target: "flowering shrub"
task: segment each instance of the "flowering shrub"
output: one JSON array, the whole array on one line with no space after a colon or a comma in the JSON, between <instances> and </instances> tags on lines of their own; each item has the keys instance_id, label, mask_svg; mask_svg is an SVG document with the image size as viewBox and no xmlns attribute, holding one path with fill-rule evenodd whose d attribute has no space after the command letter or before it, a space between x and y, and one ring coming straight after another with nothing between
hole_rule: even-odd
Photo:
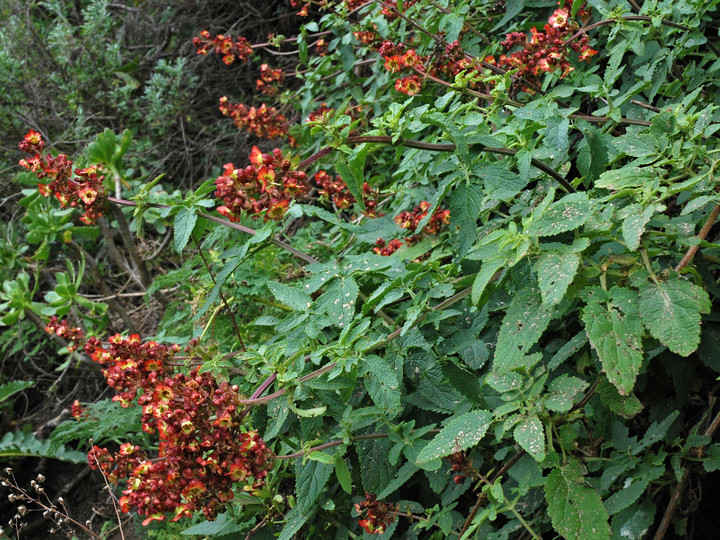
<instances>
[{"instance_id":1,"label":"flowering shrub","mask_svg":"<svg viewBox=\"0 0 720 540\"><path fill-rule=\"evenodd\" d=\"M248 160L235 159L184 197L158 202L151 186L131 185L131 199L107 197L99 166L72 173L68 156L51 157L34 130L21 142L24 168L52 181L39 187L66 206L84 205L83 221L92 222L106 203L131 208L135 219L155 211L172 226L176 252L151 271L153 284L136 275L153 254L125 266L129 280L166 307L152 341L135 332L86 338L83 350L100 368L118 403L139 413L140 427L116 446L90 448L89 463L120 489L121 510L140 514L146 525L171 530L176 520L187 534L295 537L536 538L598 539L686 533L691 480L714 500L718 490L704 473L718 470L717 352L718 202L715 172L718 165L717 41L711 21L720 3L632 3L633 14L624 2L500 3L491 10L485 2L311 2L289 3L305 19L299 36L258 43L203 31L194 41L199 52L250 63L282 47L282 71L262 59L256 69L267 104L252 108L220 97L220 110L253 138ZM3 311L40 313L32 288L20 279L4 287ZM80 324L54 319L46 327L76 349L83 340ZM264 150L265 139L286 137L295 149ZM95 251L89 241L61 246L84 257ZM27 194L28 215L40 208L36 194ZM76 425L91 419L74 405ZM77 290L70 296L78 313L84 308ZM61 293L46 296L50 309Z\"/></svg>"}]
</instances>

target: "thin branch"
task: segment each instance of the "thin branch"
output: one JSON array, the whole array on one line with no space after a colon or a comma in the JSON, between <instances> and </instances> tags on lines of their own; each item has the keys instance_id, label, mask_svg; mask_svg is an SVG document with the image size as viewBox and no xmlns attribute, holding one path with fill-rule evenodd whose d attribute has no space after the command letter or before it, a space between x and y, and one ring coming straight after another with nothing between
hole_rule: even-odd
<instances>
[{"instance_id":1,"label":"thin branch","mask_svg":"<svg viewBox=\"0 0 720 540\"><path fill-rule=\"evenodd\" d=\"M235 318L235 314L226 299L225 296L220 287L219 286L218 292L225 307L228 312L242 351L246 351L239 327ZM205 257L200 244L197 239L193 236L193 240L194 240L198 249L198 252L207 271L212 281L214 286L218 286L210 266Z\"/></svg>"},{"instance_id":2,"label":"thin branch","mask_svg":"<svg viewBox=\"0 0 720 540\"><path fill-rule=\"evenodd\" d=\"M376 143L391 144L397 146L404 146L412 148L434 151L452 152L456 149L456 145L451 143L446 144L436 143L430 143L409 139L401 139L393 143L392 138L388 136L353 136L346 139L345 143L356 144L371 142ZM576 191L567 181L553 169L541 161L531 158L531 164L546 173L559 183L567 192L572 193ZM481 151L503 155L517 155L517 150L505 148L495 148L478 145L469 145L473 148Z\"/></svg>"},{"instance_id":3,"label":"thin branch","mask_svg":"<svg viewBox=\"0 0 720 540\"><path fill-rule=\"evenodd\" d=\"M703 241L707 236L715 221L720 213L720 205L716 204L708 217L696 238ZM675 271L678 272L690 263L699 248L699 242L698 244L691 246L688 250L685 255L675 268Z\"/></svg>"}]
</instances>

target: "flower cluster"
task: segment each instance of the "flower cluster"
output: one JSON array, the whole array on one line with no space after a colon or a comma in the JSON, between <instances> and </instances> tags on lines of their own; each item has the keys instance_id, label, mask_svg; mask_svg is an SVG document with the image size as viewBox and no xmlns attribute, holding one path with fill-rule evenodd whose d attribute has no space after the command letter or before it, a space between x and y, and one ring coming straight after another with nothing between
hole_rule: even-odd
<instances>
[{"instance_id":1,"label":"flower cluster","mask_svg":"<svg viewBox=\"0 0 720 540\"><path fill-rule=\"evenodd\" d=\"M326 120L334 112L333 108L328 107L326 103L322 103L322 104L309 114L305 122L322 122Z\"/></svg>"},{"instance_id":2,"label":"flower cluster","mask_svg":"<svg viewBox=\"0 0 720 540\"><path fill-rule=\"evenodd\" d=\"M270 68L268 64L262 64L260 70L260 79L256 79L256 87L258 91L271 96L278 94L279 87L283 85L285 75L282 69L278 68Z\"/></svg>"},{"instance_id":3,"label":"flower cluster","mask_svg":"<svg viewBox=\"0 0 720 540\"><path fill-rule=\"evenodd\" d=\"M461 484L464 483L465 479L469 477L473 477L475 475L475 471L472 465L472 460L468 458L466 452L457 452L446 457L451 462L451 469L455 475L452 480L457 484Z\"/></svg>"},{"instance_id":4,"label":"flower cluster","mask_svg":"<svg viewBox=\"0 0 720 540\"><path fill-rule=\"evenodd\" d=\"M415 230L422 219L426 217L429 209L431 205L427 201L423 201L410 212L402 212L394 218L395 222L402 228L410 230ZM387 256L391 255L404 245L410 246L421 239L421 235L413 235L402 240L394 239L389 242L381 238L377 238L376 245L373 250L376 254ZM437 209L423 229L423 235L433 235L438 234L445 225L449 224L450 215L450 211L446 209Z\"/></svg>"},{"instance_id":5,"label":"flower cluster","mask_svg":"<svg viewBox=\"0 0 720 540\"><path fill-rule=\"evenodd\" d=\"M73 178L72 162L67 155L61 154L55 157L43 153L45 145L40 134L31 129L19 144L19 149L33 157L19 160L19 164L30 171L35 173L39 180L50 179L50 184L38 184L39 192L44 196L54 195L60 202L62 207L84 205L84 212L79 219L86 224L91 224L103 215L101 211L105 202L106 190L103 184L104 176L98 176L98 165L93 165L85 169L75 168Z\"/></svg>"},{"instance_id":6,"label":"flower cluster","mask_svg":"<svg viewBox=\"0 0 720 540\"><path fill-rule=\"evenodd\" d=\"M219 109L224 116L230 117L239 129L244 129L249 132L254 134L258 137L272 139L286 137L288 134L288 120L280 114L278 110L273 107L269 107L263 104L259 107L249 107L240 103L234 104L229 102L227 96L220 97Z\"/></svg>"},{"instance_id":7,"label":"flower cluster","mask_svg":"<svg viewBox=\"0 0 720 540\"><path fill-rule=\"evenodd\" d=\"M328 55L329 49L329 45L328 41L324 38L319 38L315 43L315 51L318 57L323 57Z\"/></svg>"},{"instance_id":8,"label":"flower cluster","mask_svg":"<svg viewBox=\"0 0 720 540\"><path fill-rule=\"evenodd\" d=\"M68 351L72 352L85 343L85 335L83 331L80 327L71 327L67 319L60 321L59 322L57 317L53 315L46 326L45 331L54 334L63 339L69 342Z\"/></svg>"},{"instance_id":9,"label":"flower cluster","mask_svg":"<svg viewBox=\"0 0 720 540\"><path fill-rule=\"evenodd\" d=\"M100 340L94 337L89 338L85 346L85 350L93 360L102 366L104 375L109 385L117 391L118 395L114 396L113 400L119 402L124 407L129 407L139 391L143 393L152 392L156 385L173 371L166 363L168 359L180 350L178 345L169 346L152 341L142 342L139 335L135 334L125 337L118 334L109 338L109 347L105 348Z\"/></svg>"},{"instance_id":10,"label":"flower cluster","mask_svg":"<svg viewBox=\"0 0 720 540\"><path fill-rule=\"evenodd\" d=\"M383 534L388 526L395 520L395 512L397 512L397 507L389 503L377 500L376 494L372 493L366 493L365 500L354 505L356 511L361 517L358 523L368 534Z\"/></svg>"},{"instance_id":11,"label":"flower cluster","mask_svg":"<svg viewBox=\"0 0 720 540\"><path fill-rule=\"evenodd\" d=\"M331 200L336 207L340 209L347 209L357 202L355 198L350 192L346 184L340 176L335 176L335 180L330 174L322 170L315 174L315 181L320 188L318 194ZM363 183L363 201L365 205L365 215L369 217L378 217L376 210L377 206L377 192L373 190L367 182Z\"/></svg>"},{"instance_id":12,"label":"flower cluster","mask_svg":"<svg viewBox=\"0 0 720 540\"><path fill-rule=\"evenodd\" d=\"M517 46L523 47L509 56L501 55L496 64L501 67L512 69L518 69L518 74L527 81L537 86L541 84L538 77L543 73L559 71L562 78L574 69L568 58L568 48L579 54L579 61L588 60L598 52L588 45L588 37L584 34L578 39L566 44L565 40L579 28L578 24L571 21L569 11L563 7L555 10L544 27L544 32L539 32L535 27L531 28L530 39L524 32L513 32L506 35L506 40L500 44L507 52ZM529 93L533 93L532 89L525 85L522 90Z\"/></svg>"},{"instance_id":13,"label":"flower cluster","mask_svg":"<svg viewBox=\"0 0 720 540\"><path fill-rule=\"evenodd\" d=\"M142 429L149 433L157 433L159 440L158 457L150 459L140 447L128 443L121 445L119 452L112 454L106 449L95 446L87 456L92 469L101 469L109 481L116 483L127 477L127 487L120 500L121 510L127 513L132 507L147 518L143 523L165 519L165 513L174 512L174 520L190 516L196 511L202 511L207 519L213 519L234 496L233 483L243 482L249 490L259 489L272 466L272 453L255 431L248 431L242 426L243 412L239 404L238 388L226 382L219 382L209 373L200 374L197 367L187 373L175 373L166 360L180 349L177 345L167 346L150 341L142 342L136 334L125 338L114 335L107 350L96 338L90 338L85 348L103 368L108 384L120 392L115 398L126 408L135 398L142 409Z\"/></svg>"},{"instance_id":14,"label":"flower cluster","mask_svg":"<svg viewBox=\"0 0 720 540\"><path fill-rule=\"evenodd\" d=\"M224 165L224 174L216 179L216 197L223 199L224 205L218 208L217 211L232 221L239 221L243 211L256 217L263 212L265 219L280 219L286 212L292 200L307 195L310 188L306 174L302 171L294 170L291 162L283 156L281 150L275 148L271 154L262 153L257 147L253 147L250 156L251 165L238 169L231 163Z\"/></svg>"},{"instance_id":15,"label":"flower cluster","mask_svg":"<svg viewBox=\"0 0 720 540\"><path fill-rule=\"evenodd\" d=\"M252 53L252 48L247 39L239 35L234 41L231 35L218 34L213 38L207 30L203 30L200 34L200 36L193 39L193 44L197 49L198 54L203 55L207 55L211 49L218 54L222 55L222 60L226 65L230 65L237 59L244 63L247 63L249 57Z\"/></svg>"}]
</instances>

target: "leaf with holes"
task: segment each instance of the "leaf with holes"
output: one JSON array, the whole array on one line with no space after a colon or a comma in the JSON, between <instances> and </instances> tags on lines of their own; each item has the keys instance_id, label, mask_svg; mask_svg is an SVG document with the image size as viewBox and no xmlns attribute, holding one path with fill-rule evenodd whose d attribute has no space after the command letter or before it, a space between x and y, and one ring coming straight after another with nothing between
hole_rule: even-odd
<instances>
[{"instance_id":1,"label":"leaf with holes","mask_svg":"<svg viewBox=\"0 0 720 540\"><path fill-rule=\"evenodd\" d=\"M609 516L597 491L587 484L583 476L583 466L576 460L571 457L565 467L553 469L547 479L544 489L548 507L547 511L555 530L568 540L605 540L610 538Z\"/></svg>"},{"instance_id":2,"label":"leaf with holes","mask_svg":"<svg viewBox=\"0 0 720 540\"><path fill-rule=\"evenodd\" d=\"M580 256L576 253L568 253L548 252L541 257L536 266L539 287L542 297L542 303L547 307L552 307L559 303L565 295L568 287L574 278L580 263Z\"/></svg>"},{"instance_id":3,"label":"leaf with holes","mask_svg":"<svg viewBox=\"0 0 720 540\"><path fill-rule=\"evenodd\" d=\"M318 298L316 305L319 310L326 313L332 320L337 321L338 326L342 328L350 323L355 313L355 304L359 291L358 287L354 279L349 276L343 276L336 279L329 285L327 291Z\"/></svg>"},{"instance_id":4,"label":"leaf with holes","mask_svg":"<svg viewBox=\"0 0 720 540\"><path fill-rule=\"evenodd\" d=\"M554 311L544 306L539 289L530 285L516 293L510 304L502 323L498 336L494 361L494 369L499 374L507 373L522 366L524 357L538 341L549 324Z\"/></svg>"},{"instance_id":5,"label":"leaf with holes","mask_svg":"<svg viewBox=\"0 0 720 540\"><path fill-rule=\"evenodd\" d=\"M479 442L488 430L492 420L492 413L482 410L477 410L466 413L450 421L419 453L416 460L416 464L421 465L445 456L462 451L473 446Z\"/></svg>"},{"instance_id":6,"label":"leaf with holes","mask_svg":"<svg viewBox=\"0 0 720 540\"><path fill-rule=\"evenodd\" d=\"M589 199L585 192L569 194L552 204L544 211L540 217L532 221L525 230L525 233L530 236L550 236L575 229L586 223L592 216L594 205L593 201Z\"/></svg>"},{"instance_id":7,"label":"leaf with holes","mask_svg":"<svg viewBox=\"0 0 720 540\"><path fill-rule=\"evenodd\" d=\"M597 353L609 380L617 389L621 395L627 395L633 388L643 360L642 337L644 333L637 307L637 293L631 289L614 287L608 293L597 287L586 291L584 297L588 303L581 314L590 343Z\"/></svg>"},{"instance_id":8,"label":"leaf with holes","mask_svg":"<svg viewBox=\"0 0 720 540\"><path fill-rule=\"evenodd\" d=\"M532 415L524 418L515 426L513 436L520 446L538 462L542 462L545 458L545 437L542 423L536 415Z\"/></svg>"},{"instance_id":9,"label":"leaf with holes","mask_svg":"<svg viewBox=\"0 0 720 540\"><path fill-rule=\"evenodd\" d=\"M704 289L687 280L680 278L677 274L673 274L666 282L647 282L641 287L639 298L640 317L652 335L672 351L682 356L687 356L696 350L700 342L700 332L701 314L710 312L711 304L708 294Z\"/></svg>"}]
</instances>

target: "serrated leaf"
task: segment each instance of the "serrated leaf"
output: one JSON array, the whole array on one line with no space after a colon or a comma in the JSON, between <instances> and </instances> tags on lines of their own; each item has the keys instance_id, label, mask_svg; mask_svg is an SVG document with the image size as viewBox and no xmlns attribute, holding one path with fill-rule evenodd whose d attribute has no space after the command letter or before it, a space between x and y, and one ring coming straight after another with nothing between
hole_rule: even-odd
<instances>
[{"instance_id":1,"label":"serrated leaf","mask_svg":"<svg viewBox=\"0 0 720 540\"><path fill-rule=\"evenodd\" d=\"M643 464L638 471L634 472L633 477L624 481L620 489L604 501L604 505L609 515L613 515L628 507L641 497L651 482L659 478L665 472L665 468L660 466L651 466Z\"/></svg>"},{"instance_id":2,"label":"serrated leaf","mask_svg":"<svg viewBox=\"0 0 720 540\"><path fill-rule=\"evenodd\" d=\"M487 431L492 421L492 415L489 411L475 410L464 414L452 420L421 450L416 459L416 464L421 465L445 456L462 451L473 446L479 442Z\"/></svg>"},{"instance_id":3,"label":"serrated leaf","mask_svg":"<svg viewBox=\"0 0 720 540\"><path fill-rule=\"evenodd\" d=\"M537 461L542 462L545 458L545 437L542 423L537 416L532 415L523 418L515 427L513 434L515 439L521 447Z\"/></svg>"},{"instance_id":4,"label":"serrated leaf","mask_svg":"<svg viewBox=\"0 0 720 540\"><path fill-rule=\"evenodd\" d=\"M505 259L492 259L487 261L483 261L480 271L477 274L472 286L472 303L477 305L485 289L495 273L505 265Z\"/></svg>"},{"instance_id":5,"label":"serrated leaf","mask_svg":"<svg viewBox=\"0 0 720 540\"><path fill-rule=\"evenodd\" d=\"M296 506L285 515L285 524L277 540L290 540L294 537L296 532L300 530L305 523L314 515L314 511L309 512L301 510L299 506Z\"/></svg>"},{"instance_id":6,"label":"serrated leaf","mask_svg":"<svg viewBox=\"0 0 720 540\"><path fill-rule=\"evenodd\" d=\"M185 207L181 207L175 216L174 223L174 239L175 249L179 252L181 252L187 244L197 221L197 215L194 209Z\"/></svg>"},{"instance_id":7,"label":"serrated leaf","mask_svg":"<svg viewBox=\"0 0 720 540\"><path fill-rule=\"evenodd\" d=\"M553 314L553 310L547 308L543 305L539 289L529 286L516 293L503 319L497 341L494 363L494 370L499 374L507 373L523 365L523 359L529 352L532 346L538 341L549 324Z\"/></svg>"},{"instance_id":8,"label":"serrated leaf","mask_svg":"<svg viewBox=\"0 0 720 540\"><path fill-rule=\"evenodd\" d=\"M235 522L234 520L229 520L226 512L218 515L214 521L204 521L196 524L182 531L181 534L186 535L218 536L240 531L244 529L243 525Z\"/></svg>"},{"instance_id":9,"label":"serrated leaf","mask_svg":"<svg viewBox=\"0 0 720 540\"><path fill-rule=\"evenodd\" d=\"M483 185L486 198L508 202L521 192L527 185L529 181L529 177L524 178L512 171L499 165L489 164L482 162L473 168L473 173L483 179Z\"/></svg>"},{"instance_id":10,"label":"serrated leaf","mask_svg":"<svg viewBox=\"0 0 720 540\"><path fill-rule=\"evenodd\" d=\"M610 538L609 516L597 491L587 484L583 477L582 466L572 458L565 467L553 469L547 479L544 489L548 507L547 511L555 530L568 540L605 540Z\"/></svg>"},{"instance_id":11,"label":"serrated leaf","mask_svg":"<svg viewBox=\"0 0 720 540\"><path fill-rule=\"evenodd\" d=\"M392 443L386 439L381 439L377 440L364 440L356 442L356 448L360 462L360 470L363 488L367 492L380 493L387 487L394 477L398 467L391 465L388 459Z\"/></svg>"},{"instance_id":12,"label":"serrated leaf","mask_svg":"<svg viewBox=\"0 0 720 540\"><path fill-rule=\"evenodd\" d=\"M388 364L385 360L375 355L371 355L366 358L366 363L371 376L364 382L372 399L378 407L388 412L388 418L392 418L402 411L400 384L397 374L392 366Z\"/></svg>"},{"instance_id":13,"label":"serrated leaf","mask_svg":"<svg viewBox=\"0 0 720 540\"><path fill-rule=\"evenodd\" d=\"M296 311L307 311L312 304L312 300L310 296L306 294L302 291L290 286L277 282L268 282L267 285L271 293L281 302L290 308Z\"/></svg>"},{"instance_id":14,"label":"serrated leaf","mask_svg":"<svg viewBox=\"0 0 720 540\"><path fill-rule=\"evenodd\" d=\"M579 378L563 374L548 385L548 389L544 400L545 406L550 410L561 413L570 411L574 403L574 398L588 387L588 383Z\"/></svg>"},{"instance_id":15,"label":"serrated leaf","mask_svg":"<svg viewBox=\"0 0 720 540\"><path fill-rule=\"evenodd\" d=\"M627 395L633 388L643 360L642 345L642 337L644 333L637 309L637 294L630 289L614 287L610 290L610 298L606 298L599 289L593 290L594 294L586 297L588 302L582 313L582 317L591 346L596 350L608 379L617 389L621 395Z\"/></svg>"},{"instance_id":16,"label":"serrated leaf","mask_svg":"<svg viewBox=\"0 0 720 540\"><path fill-rule=\"evenodd\" d=\"M308 460L303 466L299 459L296 466L297 473L296 480L297 508L304 512L308 512L314 509L320 496L323 492L326 484L334 469L333 465L317 461Z\"/></svg>"},{"instance_id":17,"label":"serrated leaf","mask_svg":"<svg viewBox=\"0 0 720 540\"><path fill-rule=\"evenodd\" d=\"M711 304L708 294L704 289L674 274L665 282L646 282L640 289L639 300L640 318L651 334L673 352L682 356L687 356L696 350L700 342L700 332L701 314L710 312Z\"/></svg>"},{"instance_id":18,"label":"serrated leaf","mask_svg":"<svg viewBox=\"0 0 720 540\"><path fill-rule=\"evenodd\" d=\"M580 192L567 195L549 206L540 217L532 221L526 229L525 233L530 236L550 236L575 229L587 222L592 216L594 205L593 201L589 199L586 193Z\"/></svg>"},{"instance_id":19,"label":"serrated leaf","mask_svg":"<svg viewBox=\"0 0 720 540\"><path fill-rule=\"evenodd\" d=\"M648 183L657 176L656 168L650 167L627 166L622 168L603 172L595 183L596 187L614 190L627 188L640 187Z\"/></svg>"},{"instance_id":20,"label":"serrated leaf","mask_svg":"<svg viewBox=\"0 0 720 540\"><path fill-rule=\"evenodd\" d=\"M20 431L15 432L6 432L0 440L0 459L16 459L22 457L41 457L45 458L56 459L73 463L87 463L87 453L69 449L61 444L52 444L50 440L39 440L32 432Z\"/></svg>"},{"instance_id":21,"label":"serrated leaf","mask_svg":"<svg viewBox=\"0 0 720 540\"><path fill-rule=\"evenodd\" d=\"M13 395L34 385L34 381L11 381L11 382L0 385L0 403L6 400Z\"/></svg>"},{"instance_id":22,"label":"serrated leaf","mask_svg":"<svg viewBox=\"0 0 720 540\"><path fill-rule=\"evenodd\" d=\"M590 181L595 180L605 169L609 161L608 151L607 136L597 129L589 127L582 130L586 145L581 148L578 154L578 167L582 175Z\"/></svg>"},{"instance_id":23,"label":"serrated leaf","mask_svg":"<svg viewBox=\"0 0 720 540\"><path fill-rule=\"evenodd\" d=\"M634 251L638 249L641 237L645 230L647 223L658 209L657 206L663 209L662 205L650 205L641 211L632 213L623 220L622 227L622 232L623 238L629 250ZM639 210L639 205L637 205Z\"/></svg>"},{"instance_id":24,"label":"serrated leaf","mask_svg":"<svg viewBox=\"0 0 720 540\"><path fill-rule=\"evenodd\" d=\"M470 161L468 144L465 137L456 124L452 123L449 116L438 112L429 112L421 116L421 121L431 125L435 125L447 133L455 144L456 148L456 152L461 161L465 163Z\"/></svg>"},{"instance_id":25,"label":"serrated leaf","mask_svg":"<svg viewBox=\"0 0 720 540\"><path fill-rule=\"evenodd\" d=\"M347 186L350 192L354 197L359 208L363 211L365 211L365 207L362 188L363 184L363 176L361 175L357 176L346 161L344 155L338 152L338 155L335 163L335 167L338 173Z\"/></svg>"},{"instance_id":26,"label":"serrated leaf","mask_svg":"<svg viewBox=\"0 0 720 540\"><path fill-rule=\"evenodd\" d=\"M563 152L567 150L569 143L568 133L569 129L569 120L566 118L557 119L551 118L547 120L548 124L544 131L545 139L545 143L551 148L560 152Z\"/></svg>"},{"instance_id":27,"label":"serrated leaf","mask_svg":"<svg viewBox=\"0 0 720 540\"><path fill-rule=\"evenodd\" d=\"M464 257L477 238L477 221L480 216L483 196L482 186L475 184L467 185L461 182L454 190L450 199L450 225L451 235L457 248L458 257Z\"/></svg>"},{"instance_id":28,"label":"serrated leaf","mask_svg":"<svg viewBox=\"0 0 720 540\"><path fill-rule=\"evenodd\" d=\"M578 269L580 262L580 256L576 253L568 253L548 252L539 259L536 268L538 277L538 281L543 303L546 307L550 307L554 306L560 302L564 296Z\"/></svg>"},{"instance_id":29,"label":"serrated leaf","mask_svg":"<svg viewBox=\"0 0 720 540\"><path fill-rule=\"evenodd\" d=\"M327 314L341 328L345 326L351 322L355 314L355 305L359 292L358 286L353 278L349 276L344 276L336 279L329 285L325 293L320 296L316 303L317 309Z\"/></svg>"},{"instance_id":30,"label":"serrated leaf","mask_svg":"<svg viewBox=\"0 0 720 540\"><path fill-rule=\"evenodd\" d=\"M377 495L377 499L381 500L386 498L402 486L420 469L414 464L408 461L403 464L403 465L397 473L396 477L388 484L382 492Z\"/></svg>"}]
</instances>

